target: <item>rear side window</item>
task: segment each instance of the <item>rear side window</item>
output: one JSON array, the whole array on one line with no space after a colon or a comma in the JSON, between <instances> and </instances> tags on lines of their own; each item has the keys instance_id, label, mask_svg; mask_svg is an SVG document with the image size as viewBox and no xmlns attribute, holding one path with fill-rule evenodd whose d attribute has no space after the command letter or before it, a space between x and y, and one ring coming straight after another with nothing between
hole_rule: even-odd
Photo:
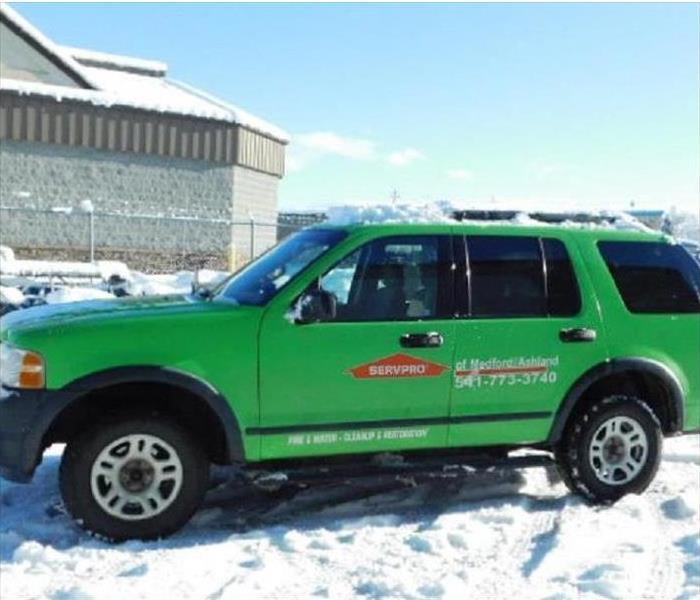
<instances>
[{"instance_id":1,"label":"rear side window","mask_svg":"<svg viewBox=\"0 0 700 600\"><path fill-rule=\"evenodd\" d=\"M469 236L467 240L467 250L470 272L471 296L471 317L514 317L543 316L547 314L544 272L539 239L534 237Z\"/></svg>"},{"instance_id":2,"label":"rear side window","mask_svg":"<svg viewBox=\"0 0 700 600\"><path fill-rule=\"evenodd\" d=\"M599 242L599 248L625 304L629 311L635 313L700 313L700 267L681 246L662 243L646 242Z\"/></svg>"},{"instance_id":3,"label":"rear side window","mask_svg":"<svg viewBox=\"0 0 700 600\"><path fill-rule=\"evenodd\" d=\"M575 316L581 311L581 296L571 260L564 244L559 240L547 238L542 240L542 246L546 262L546 274L548 311L550 316Z\"/></svg>"}]
</instances>

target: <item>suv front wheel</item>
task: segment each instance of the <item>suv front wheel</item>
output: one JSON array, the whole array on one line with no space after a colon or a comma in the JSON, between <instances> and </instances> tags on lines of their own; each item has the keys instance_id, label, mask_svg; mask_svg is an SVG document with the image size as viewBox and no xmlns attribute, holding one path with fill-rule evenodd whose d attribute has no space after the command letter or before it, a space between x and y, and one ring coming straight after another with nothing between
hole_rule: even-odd
<instances>
[{"instance_id":1,"label":"suv front wheel","mask_svg":"<svg viewBox=\"0 0 700 600\"><path fill-rule=\"evenodd\" d=\"M163 417L136 416L121 419L96 427L77 437L68 444L61 463L60 476L61 493L67 508L76 521L89 532L113 541L137 538L146 540L166 536L182 527L189 519L201 503L208 483L209 464L203 451L193 438L178 424Z\"/></svg>"},{"instance_id":2,"label":"suv front wheel","mask_svg":"<svg viewBox=\"0 0 700 600\"><path fill-rule=\"evenodd\" d=\"M634 397L624 396L612 396L594 403L572 420L557 455L557 465L564 481L571 490L596 503L612 503L628 493L642 493L653 480L659 465L662 445L662 433L658 418L644 401Z\"/></svg>"}]
</instances>

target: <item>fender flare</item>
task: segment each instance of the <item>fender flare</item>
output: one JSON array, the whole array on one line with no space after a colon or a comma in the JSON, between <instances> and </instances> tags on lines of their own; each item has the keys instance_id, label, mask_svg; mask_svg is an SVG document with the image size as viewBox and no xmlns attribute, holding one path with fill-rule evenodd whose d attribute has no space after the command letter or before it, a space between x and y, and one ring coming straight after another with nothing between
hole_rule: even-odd
<instances>
[{"instance_id":1,"label":"fender flare","mask_svg":"<svg viewBox=\"0 0 700 600\"><path fill-rule=\"evenodd\" d=\"M240 426L238 420L225 396L202 379L187 373L174 369L156 366L132 366L113 368L88 375L72 382L59 390L45 390L46 401L34 428L36 433L43 437L61 412L80 398L91 392L116 385L132 383L161 383L185 390L196 396L210 408L222 426L226 443L226 457L230 463L245 462L245 454Z\"/></svg>"},{"instance_id":2,"label":"fender flare","mask_svg":"<svg viewBox=\"0 0 700 600\"><path fill-rule=\"evenodd\" d=\"M569 389L555 416L548 438L548 443L555 444L560 441L567 421L577 403L589 388L598 381L609 375L630 372L645 373L653 376L662 382L669 396L669 425L667 433L672 434L682 431L684 419L684 394L683 389L676 375L665 365L657 361L646 358L631 357L613 359L595 366L578 379Z\"/></svg>"}]
</instances>

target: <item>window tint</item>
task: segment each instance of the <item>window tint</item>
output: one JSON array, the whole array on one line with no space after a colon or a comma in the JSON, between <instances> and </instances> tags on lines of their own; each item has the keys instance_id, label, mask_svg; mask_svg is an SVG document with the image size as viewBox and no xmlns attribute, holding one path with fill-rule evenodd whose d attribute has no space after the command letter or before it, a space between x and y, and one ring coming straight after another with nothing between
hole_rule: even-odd
<instances>
[{"instance_id":1,"label":"window tint","mask_svg":"<svg viewBox=\"0 0 700 600\"><path fill-rule=\"evenodd\" d=\"M599 242L599 248L628 310L635 313L700 313L700 268L682 247L663 243L637 242Z\"/></svg>"},{"instance_id":2,"label":"window tint","mask_svg":"<svg viewBox=\"0 0 700 600\"><path fill-rule=\"evenodd\" d=\"M471 315L475 317L530 316L544 316L547 312L547 308L543 267L539 239L531 237L479 236L468 236L467 249L470 271L471 293Z\"/></svg>"},{"instance_id":3,"label":"window tint","mask_svg":"<svg viewBox=\"0 0 700 600\"><path fill-rule=\"evenodd\" d=\"M579 313L581 308L581 296L570 258L565 246L560 240L546 238L541 241L546 263L547 300L549 316L573 316Z\"/></svg>"},{"instance_id":4,"label":"window tint","mask_svg":"<svg viewBox=\"0 0 700 600\"><path fill-rule=\"evenodd\" d=\"M403 236L378 239L367 244L344 259L321 278L321 288L334 293L338 301L337 321L381 321L450 318L452 309L452 266L450 238L446 236Z\"/></svg>"}]
</instances>

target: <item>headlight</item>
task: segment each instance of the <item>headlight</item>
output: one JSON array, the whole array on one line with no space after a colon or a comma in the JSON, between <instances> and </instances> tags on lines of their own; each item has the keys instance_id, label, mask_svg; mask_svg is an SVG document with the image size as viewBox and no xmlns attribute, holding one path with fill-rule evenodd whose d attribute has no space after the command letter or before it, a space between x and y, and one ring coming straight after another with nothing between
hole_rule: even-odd
<instances>
[{"instance_id":1,"label":"headlight","mask_svg":"<svg viewBox=\"0 0 700 600\"><path fill-rule=\"evenodd\" d=\"M43 358L37 353L20 349L6 343L0 343L0 382L7 387L30 389L38 389L45 387L45 366Z\"/></svg>"}]
</instances>

